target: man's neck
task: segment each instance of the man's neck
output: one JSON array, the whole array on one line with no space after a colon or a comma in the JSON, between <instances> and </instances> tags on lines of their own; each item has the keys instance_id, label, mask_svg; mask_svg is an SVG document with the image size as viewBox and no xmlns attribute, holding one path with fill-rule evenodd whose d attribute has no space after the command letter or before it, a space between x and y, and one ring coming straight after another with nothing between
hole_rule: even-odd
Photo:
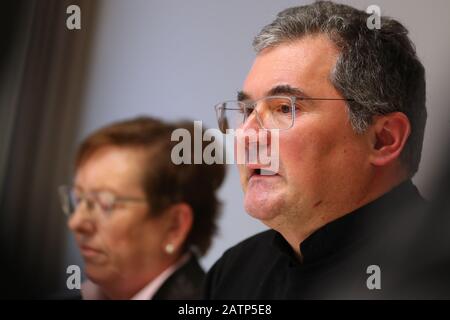
<instances>
[{"instance_id":1,"label":"man's neck","mask_svg":"<svg viewBox=\"0 0 450 320\"><path fill-rule=\"evenodd\" d=\"M377 183L374 181L370 181L370 188L366 188L367 191L362 194L359 199L355 199L352 203L348 202L345 208L336 208L329 207L319 210L312 209L308 214L304 214L292 213L277 217L274 221L263 221L266 225L280 233L290 245L300 262L303 258L300 249L301 243L316 231L327 224L344 216L360 208L377 199L397 186L408 178L405 174L394 179L391 177L387 183ZM310 219L304 219L304 217L310 217Z\"/></svg>"}]
</instances>

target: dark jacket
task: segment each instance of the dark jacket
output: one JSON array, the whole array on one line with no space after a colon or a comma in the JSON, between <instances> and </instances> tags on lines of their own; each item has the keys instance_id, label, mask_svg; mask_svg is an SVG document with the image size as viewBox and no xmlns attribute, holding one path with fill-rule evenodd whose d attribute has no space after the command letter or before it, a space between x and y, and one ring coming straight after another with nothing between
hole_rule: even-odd
<instances>
[{"instance_id":1,"label":"dark jacket","mask_svg":"<svg viewBox=\"0 0 450 320\"><path fill-rule=\"evenodd\" d=\"M192 255L188 262L172 274L164 283L154 295L153 300L193 300L202 298L202 291L205 274L194 255Z\"/></svg>"},{"instance_id":2,"label":"dark jacket","mask_svg":"<svg viewBox=\"0 0 450 320\"><path fill-rule=\"evenodd\" d=\"M363 299L394 298L450 298L450 285L448 278L450 269L440 265L438 269L442 271L439 275L433 273L429 267L434 260L429 242L422 240L431 236L445 241L445 234L423 233L422 224L433 214L415 186L408 180L374 201L320 228L301 243L300 248L303 258L302 263L296 258L291 247L278 232L271 230L255 235L225 252L208 273L205 288L205 298L210 299L344 299L350 298Z\"/></svg>"}]
</instances>

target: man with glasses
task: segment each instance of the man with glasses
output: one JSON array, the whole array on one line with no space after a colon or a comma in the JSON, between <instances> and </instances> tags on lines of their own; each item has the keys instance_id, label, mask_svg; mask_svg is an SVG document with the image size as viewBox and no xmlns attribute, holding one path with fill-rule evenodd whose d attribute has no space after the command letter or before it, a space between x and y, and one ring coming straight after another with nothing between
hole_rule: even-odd
<instances>
[{"instance_id":1,"label":"man with glasses","mask_svg":"<svg viewBox=\"0 0 450 320\"><path fill-rule=\"evenodd\" d=\"M158 299L200 299L204 274L197 259L209 250L215 230L220 204L215 193L223 181L225 173L224 166L216 164L212 165L175 165L171 160L171 151L176 142L171 141L171 135L174 130L182 128L193 134L193 125L186 122L170 124L151 118L142 117L111 124L94 132L83 141L77 153L75 164L75 176L73 185L59 187L63 210L68 216L68 225L74 236L84 261L84 267L88 280L82 286L81 294L84 299L132 299L137 300Z\"/></svg>"},{"instance_id":2,"label":"man with glasses","mask_svg":"<svg viewBox=\"0 0 450 320\"><path fill-rule=\"evenodd\" d=\"M267 164L256 163L238 164L244 195L244 208L251 216L260 220L271 229L249 238L226 252L207 274L206 299L256 299L350 298L405 297L416 294L430 295L430 291L409 291L417 278L404 275L412 266L403 263L412 230L420 224L426 204L411 180L419 165L426 119L424 70L404 27L394 19L382 17L380 30L368 29L366 23L369 14L351 7L330 2L317 2L310 5L291 8L281 11L272 23L264 27L254 40L253 45L257 55L236 101L227 101L216 106L219 126L224 133L227 129L279 131L279 171L266 173ZM417 250L416 263L425 261L426 251ZM270 147L273 141L257 141Z\"/></svg>"}]
</instances>

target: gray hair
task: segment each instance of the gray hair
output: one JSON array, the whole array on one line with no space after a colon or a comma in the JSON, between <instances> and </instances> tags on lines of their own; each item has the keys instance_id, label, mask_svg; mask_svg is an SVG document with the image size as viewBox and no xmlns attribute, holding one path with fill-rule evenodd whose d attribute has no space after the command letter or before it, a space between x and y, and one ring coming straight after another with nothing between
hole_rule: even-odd
<instances>
[{"instance_id":1,"label":"gray hair","mask_svg":"<svg viewBox=\"0 0 450 320\"><path fill-rule=\"evenodd\" d=\"M420 160L427 114L425 104L425 71L416 54L415 47L408 37L408 30L396 20L386 17L381 17L381 29L369 29L366 24L369 14L346 5L338 4L326 1L321 1L308 5L290 8L279 13L274 21L263 28L253 41L253 46L257 54L267 48L297 40L307 35L324 34L333 42L340 51L335 67L329 77L336 89L348 100L349 117L354 130L359 133L364 132L372 122L373 116L386 114L398 111L405 113L411 124L411 134L401 154L402 163L406 165L409 175L413 176L418 168Z\"/></svg>"}]
</instances>

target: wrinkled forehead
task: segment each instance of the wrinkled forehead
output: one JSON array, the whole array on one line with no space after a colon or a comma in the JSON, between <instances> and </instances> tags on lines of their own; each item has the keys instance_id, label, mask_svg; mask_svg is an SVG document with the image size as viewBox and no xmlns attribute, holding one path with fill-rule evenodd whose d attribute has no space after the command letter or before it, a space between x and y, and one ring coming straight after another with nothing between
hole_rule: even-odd
<instances>
[{"instance_id":1,"label":"wrinkled forehead","mask_svg":"<svg viewBox=\"0 0 450 320\"><path fill-rule=\"evenodd\" d=\"M338 50L331 41L325 35L317 35L315 36L307 36L298 40L280 44L274 47L270 47L263 50L257 55L244 83L243 87L243 91L251 95L251 98L255 99L265 96L268 91L275 86L282 84L286 84L300 89L311 96L332 94L335 89L330 80L339 54Z\"/></svg>"}]
</instances>

